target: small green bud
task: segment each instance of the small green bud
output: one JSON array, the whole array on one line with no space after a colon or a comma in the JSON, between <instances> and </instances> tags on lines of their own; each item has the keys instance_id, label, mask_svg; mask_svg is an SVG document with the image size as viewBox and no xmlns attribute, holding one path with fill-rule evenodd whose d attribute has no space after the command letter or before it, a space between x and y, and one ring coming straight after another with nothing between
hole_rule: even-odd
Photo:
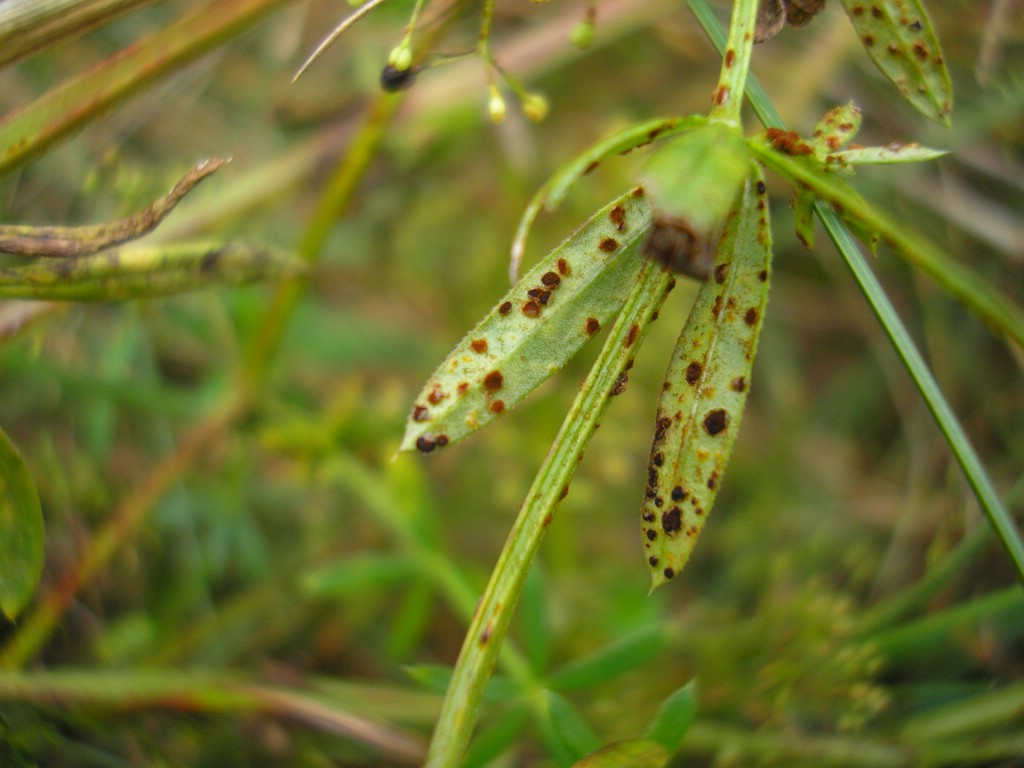
<instances>
[{"instance_id":1,"label":"small green bud","mask_svg":"<svg viewBox=\"0 0 1024 768\"><path fill-rule=\"evenodd\" d=\"M492 84L490 87L490 94L488 104L488 110L491 121L497 124L502 123L506 116L506 103L496 86Z\"/></svg>"},{"instance_id":2,"label":"small green bud","mask_svg":"<svg viewBox=\"0 0 1024 768\"><path fill-rule=\"evenodd\" d=\"M388 60L388 64L395 69L399 71L404 71L408 70L412 63L412 52L408 45L403 43L393 49L389 55Z\"/></svg>"},{"instance_id":3,"label":"small green bud","mask_svg":"<svg viewBox=\"0 0 1024 768\"><path fill-rule=\"evenodd\" d=\"M589 19L578 23L573 27L570 37L572 45L580 49L587 49L591 46L595 32L595 25Z\"/></svg>"},{"instance_id":4,"label":"small green bud","mask_svg":"<svg viewBox=\"0 0 1024 768\"><path fill-rule=\"evenodd\" d=\"M549 104L547 99L542 95L538 93L527 93L522 101L522 108L525 115L531 122L540 122L545 118L549 110Z\"/></svg>"}]
</instances>

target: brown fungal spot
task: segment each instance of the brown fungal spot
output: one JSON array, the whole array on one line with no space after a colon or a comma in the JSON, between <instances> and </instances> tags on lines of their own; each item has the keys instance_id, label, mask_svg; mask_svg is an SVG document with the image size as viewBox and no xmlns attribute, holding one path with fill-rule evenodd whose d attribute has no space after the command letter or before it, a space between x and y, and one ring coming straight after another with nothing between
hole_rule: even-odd
<instances>
[{"instance_id":1,"label":"brown fungal spot","mask_svg":"<svg viewBox=\"0 0 1024 768\"><path fill-rule=\"evenodd\" d=\"M449 439L447 435L441 434L436 437L435 441L436 447L445 447L449 443Z\"/></svg>"},{"instance_id":2,"label":"brown fungal spot","mask_svg":"<svg viewBox=\"0 0 1024 768\"><path fill-rule=\"evenodd\" d=\"M638 324L633 324L630 328L624 341L625 347L630 347L635 341L639 332L639 328Z\"/></svg>"},{"instance_id":3,"label":"brown fungal spot","mask_svg":"<svg viewBox=\"0 0 1024 768\"><path fill-rule=\"evenodd\" d=\"M768 276L768 271L766 270L761 270L758 274L758 278L761 282L765 282L767 280Z\"/></svg>"},{"instance_id":4,"label":"brown fungal spot","mask_svg":"<svg viewBox=\"0 0 1024 768\"><path fill-rule=\"evenodd\" d=\"M922 25L919 20L915 20L915 21L908 25L911 30L916 32L921 31Z\"/></svg>"},{"instance_id":5,"label":"brown fungal spot","mask_svg":"<svg viewBox=\"0 0 1024 768\"><path fill-rule=\"evenodd\" d=\"M720 106L724 103L728 97L729 91L730 90L726 85L721 85L715 90L713 97L713 103Z\"/></svg>"},{"instance_id":6,"label":"brown fungal spot","mask_svg":"<svg viewBox=\"0 0 1024 768\"><path fill-rule=\"evenodd\" d=\"M657 531L653 529L647 529L645 534L648 540L652 541L657 538Z\"/></svg>"},{"instance_id":7,"label":"brown fungal spot","mask_svg":"<svg viewBox=\"0 0 1024 768\"><path fill-rule=\"evenodd\" d=\"M713 254L708 243L700 238L686 221L678 218L656 217L643 249L643 254L659 263L669 270L702 280L707 278L713 259Z\"/></svg>"},{"instance_id":8,"label":"brown fungal spot","mask_svg":"<svg viewBox=\"0 0 1024 768\"><path fill-rule=\"evenodd\" d=\"M636 186L631 193L631 197L632 196L636 198L642 197L646 194L643 186Z\"/></svg>"},{"instance_id":9,"label":"brown fungal spot","mask_svg":"<svg viewBox=\"0 0 1024 768\"><path fill-rule=\"evenodd\" d=\"M522 314L528 317L534 318L539 316L541 312L541 305L535 300L531 299L523 303L521 310Z\"/></svg>"},{"instance_id":10,"label":"brown fungal spot","mask_svg":"<svg viewBox=\"0 0 1024 768\"><path fill-rule=\"evenodd\" d=\"M617 396L622 394L626 390L628 383L628 373L624 372L617 377L616 381L611 390L610 396Z\"/></svg>"},{"instance_id":11,"label":"brown fungal spot","mask_svg":"<svg viewBox=\"0 0 1024 768\"><path fill-rule=\"evenodd\" d=\"M490 372L484 377L483 382L484 388L492 392L501 389L503 385L503 376L501 372L496 370Z\"/></svg>"},{"instance_id":12,"label":"brown fungal spot","mask_svg":"<svg viewBox=\"0 0 1024 768\"><path fill-rule=\"evenodd\" d=\"M647 522L654 522L656 519L656 515L652 512L646 512L642 515L642 519Z\"/></svg>"},{"instance_id":13,"label":"brown fungal spot","mask_svg":"<svg viewBox=\"0 0 1024 768\"><path fill-rule=\"evenodd\" d=\"M587 175L597 168L601 162L596 160L588 164L584 170L582 175Z\"/></svg>"},{"instance_id":14,"label":"brown fungal spot","mask_svg":"<svg viewBox=\"0 0 1024 768\"><path fill-rule=\"evenodd\" d=\"M663 453L659 452L652 457L652 462L655 466L659 467L663 466L664 460Z\"/></svg>"},{"instance_id":15,"label":"brown fungal spot","mask_svg":"<svg viewBox=\"0 0 1024 768\"><path fill-rule=\"evenodd\" d=\"M661 520L663 530L668 536L680 530L682 526L681 513L679 507L674 507L663 514Z\"/></svg>"},{"instance_id":16,"label":"brown fungal spot","mask_svg":"<svg viewBox=\"0 0 1024 768\"><path fill-rule=\"evenodd\" d=\"M668 567L664 569L663 574L665 578L671 580L675 576L675 572L672 568Z\"/></svg>"},{"instance_id":17,"label":"brown fungal spot","mask_svg":"<svg viewBox=\"0 0 1024 768\"><path fill-rule=\"evenodd\" d=\"M570 275L571 269L569 264L565 258L559 258L556 262L556 268L558 272L562 277L566 277Z\"/></svg>"},{"instance_id":18,"label":"brown fungal spot","mask_svg":"<svg viewBox=\"0 0 1024 768\"><path fill-rule=\"evenodd\" d=\"M728 415L724 409L714 409L706 415L703 422L703 426L706 432L711 436L715 436L723 432L728 427Z\"/></svg>"},{"instance_id":19,"label":"brown fungal spot","mask_svg":"<svg viewBox=\"0 0 1024 768\"><path fill-rule=\"evenodd\" d=\"M590 336L597 334L601 329L600 322L596 318L590 317L585 322L585 332Z\"/></svg>"},{"instance_id":20,"label":"brown fungal spot","mask_svg":"<svg viewBox=\"0 0 1024 768\"><path fill-rule=\"evenodd\" d=\"M472 340L470 344L470 348L476 353L481 354L486 352L488 348L488 343L486 339L481 338Z\"/></svg>"},{"instance_id":21,"label":"brown fungal spot","mask_svg":"<svg viewBox=\"0 0 1024 768\"><path fill-rule=\"evenodd\" d=\"M688 364L685 373L685 378L688 384L695 385L699 380L703 372L703 367L701 363L697 361L693 361Z\"/></svg>"},{"instance_id":22,"label":"brown fungal spot","mask_svg":"<svg viewBox=\"0 0 1024 768\"><path fill-rule=\"evenodd\" d=\"M757 308L749 308L744 315L744 321L748 326L753 326L757 323L759 315Z\"/></svg>"},{"instance_id":23,"label":"brown fungal spot","mask_svg":"<svg viewBox=\"0 0 1024 768\"><path fill-rule=\"evenodd\" d=\"M881 19L883 17L883 13L882 9L878 6L872 6L871 11L873 17L877 19Z\"/></svg>"},{"instance_id":24,"label":"brown fungal spot","mask_svg":"<svg viewBox=\"0 0 1024 768\"><path fill-rule=\"evenodd\" d=\"M611 253L617 250L619 246L618 242L613 238L604 238L599 244L599 248L602 252Z\"/></svg>"},{"instance_id":25,"label":"brown fungal spot","mask_svg":"<svg viewBox=\"0 0 1024 768\"><path fill-rule=\"evenodd\" d=\"M493 628L491 624L488 624L482 632L479 639L479 644L484 647L489 641L493 632Z\"/></svg>"},{"instance_id":26,"label":"brown fungal spot","mask_svg":"<svg viewBox=\"0 0 1024 768\"><path fill-rule=\"evenodd\" d=\"M724 63L726 68L731 68L734 62L735 58L735 54L734 50L730 48L725 52Z\"/></svg>"},{"instance_id":27,"label":"brown fungal spot","mask_svg":"<svg viewBox=\"0 0 1024 768\"><path fill-rule=\"evenodd\" d=\"M463 381L457 385L456 390L457 394L464 395L468 391L469 387L469 382Z\"/></svg>"},{"instance_id":28,"label":"brown fungal spot","mask_svg":"<svg viewBox=\"0 0 1024 768\"><path fill-rule=\"evenodd\" d=\"M659 508L663 506L664 503L662 498L660 496L656 496L653 501L655 507Z\"/></svg>"},{"instance_id":29,"label":"brown fungal spot","mask_svg":"<svg viewBox=\"0 0 1024 768\"><path fill-rule=\"evenodd\" d=\"M742 392L746 390L747 385L745 377L741 376L733 379L730 383L730 387L733 391L738 392Z\"/></svg>"},{"instance_id":30,"label":"brown fungal spot","mask_svg":"<svg viewBox=\"0 0 1024 768\"><path fill-rule=\"evenodd\" d=\"M438 405L446 396L442 389L437 385L435 383L427 397L428 402L432 405Z\"/></svg>"},{"instance_id":31,"label":"brown fungal spot","mask_svg":"<svg viewBox=\"0 0 1024 768\"><path fill-rule=\"evenodd\" d=\"M709 490L715 490L718 484L719 472L716 470L712 472L707 481L706 484Z\"/></svg>"},{"instance_id":32,"label":"brown fungal spot","mask_svg":"<svg viewBox=\"0 0 1024 768\"><path fill-rule=\"evenodd\" d=\"M546 529L553 519L553 512L548 512L545 516L542 521L542 527Z\"/></svg>"},{"instance_id":33,"label":"brown fungal spot","mask_svg":"<svg viewBox=\"0 0 1024 768\"><path fill-rule=\"evenodd\" d=\"M507 315L511 311L512 307L512 302L506 301L499 306L498 311L500 315Z\"/></svg>"},{"instance_id":34,"label":"brown fungal spot","mask_svg":"<svg viewBox=\"0 0 1024 768\"><path fill-rule=\"evenodd\" d=\"M766 193L766 185L764 181L758 181L756 185L756 189L757 193L762 195Z\"/></svg>"},{"instance_id":35,"label":"brown fungal spot","mask_svg":"<svg viewBox=\"0 0 1024 768\"><path fill-rule=\"evenodd\" d=\"M559 501L563 500L569 493L569 485L563 485L558 497Z\"/></svg>"},{"instance_id":36,"label":"brown fungal spot","mask_svg":"<svg viewBox=\"0 0 1024 768\"><path fill-rule=\"evenodd\" d=\"M503 412L505 408L505 403L501 400L495 400L489 405L489 410L496 415L497 415Z\"/></svg>"},{"instance_id":37,"label":"brown fungal spot","mask_svg":"<svg viewBox=\"0 0 1024 768\"><path fill-rule=\"evenodd\" d=\"M656 428L654 438L654 442L659 442L665 438L665 434L668 428L671 426L672 420L667 417L659 417L656 423Z\"/></svg>"},{"instance_id":38,"label":"brown fungal spot","mask_svg":"<svg viewBox=\"0 0 1024 768\"><path fill-rule=\"evenodd\" d=\"M626 221L625 209L620 205L616 205L609 213L609 219L615 226L617 231L621 232L625 230L625 219Z\"/></svg>"},{"instance_id":39,"label":"brown fungal spot","mask_svg":"<svg viewBox=\"0 0 1024 768\"><path fill-rule=\"evenodd\" d=\"M420 436L416 441L416 449L423 453L428 453L433 451L437 446L436 441L429 435Z\"/></svg>"},{"instance_id":40,"label":"brown fungal spot","mask_svg":"<svg viewBox=\"0 0 1024 768\"><path fill-rule=\"evenodd\" d=\"M681 501L685 499L688 493L682 489L682 487L677 485L672 489L671 493L671 497L673 501Z\"/></svg>"},{"instance_id":41,"label":"brown fungal spot","mask_svg":"<svg viewBox=\"0 0 1024 768\"><path fill-rule=\"evenodd\" d=\"M428 408L418 404L414 406L411 417L413 422L423 422L431 420Z\"/></svg>"},{"instance_id":42,"label":"brown fungal spot","mask_svg":"<svg viewBox=\"0 0 1024 768\"><path fill-rule=\"evenodd\" d=\"M659 558L656 556L650 556L648 559L649 564L652 568L657 566L659 562Z\"/></svg>"},{"instance_id":43,"label":"brown fungal spot","mask_svg":"<svg viewBox=\"0 0 1024 768\"><path fill-rule=\"evenodd\" d=\"M728 273L729 265L724 263L717 265L714 270L714 279L718 284L724 283Z\"/></svg>"},{"instance_id":44,"label":"brown fungal spot","mask_svg":"<svg viewBox=\"0 0 1024 768\"><path fill-rule=\"evenodd\" d=\"M541 282L550 289L554 289L560 285L561 279L557 273L552 271L547 271L541 278Z\"/></svg>"},{"instance_id":45,"label":"brown fungal spot","mask_svg":"<svg viewBox=\"0 0 1024 768\"><path fill-rule=\"evenodd\" d=\"M915 55L922 61L927 61L929 57L929 53L927 49L923 44L919 43L915 43L912 48Z\"/></svg>"},{"instance_id":46,"label":"brown fungal spot","mask_svg":"<svg viewBox=\"0 0 1024 768\"><path fill-rule=\"evenodd\" d=\"M718 318L721 312L722 306L722 295L717 295L712 308L712 316L716 319Z\"/></svg>"},{"instance_id":47,"label":"brown fungal spot","mask_svg":"<svg viewBox=\"0 0 1024 768\"><path fill-rule=\"evenodd\" d=\"M863 36L862 41L865 47L872 47L875 41L872 35L868 34Z\"/></svg>"}]
</instances>

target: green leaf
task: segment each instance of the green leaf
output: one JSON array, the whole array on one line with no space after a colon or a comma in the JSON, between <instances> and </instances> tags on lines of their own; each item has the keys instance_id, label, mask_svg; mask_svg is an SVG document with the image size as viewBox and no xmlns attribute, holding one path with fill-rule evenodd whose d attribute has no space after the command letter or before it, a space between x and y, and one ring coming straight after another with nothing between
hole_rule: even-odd
<instances>
[{"instance_id":1,"label":"green leaf","mask_svg":"<svg viewBox=\"0 0 1024 768\"><path fill-rule=\"evenodd\" d=\"M646 734L647 738L664 746L670 754L675 752L678 748L692 724L696 713L696 682L692 680L668 696L661 705Z\"/></svg>"},{"instance_id":2,"label":"green leaf","mask_svg":"<svg viewBox=\"0 0 1024 768\"><path fill-rule=\"evenodd\" d=\"M771 241L765 185L758 172L746 185L741 200L726 225L711 278L704 282L673 352L657 407L655 432L648 468L648 480L641 508L643 545L652 576L652 590L678 574L687 562L714 503L741 421L750 385L752 366L768 296L771 255Z\"/></svg>"},{"instance_id":3,"label":"green leaf","mask_svg":"<svg viewBox=\"0 0 1024 768\"><path fill-rule=\"evenodd\" d=\"M938 150L921 146L915 143L902 144L897 142L893 142L884 146L855 148L848 149L828 154L822 159L827 165L888 164L906 163L928 161L939 158L949 154L947 150Z\"/></svg>"},{"instance_id":4,"label":"green leaf","mask_svg":"<svg viewBox=\"0 0 1024 768\"><path fill-rule=\"evenodd\" d=\"M32 477L21 455L4 431L0 428L0 611L12 621L31 599L41 575L44 557L44 523L39 497Z\"/></svg>"},{"instance_id":5,"label":"green leaf","mask_svg":"<svg viewBox=\"0 0 1024 768\"><path fill-rule=\"evenodd\" d=\"M574 764L573 768L661 768L668 763L670 755L662 745L656 742L642 739L631 739L610 744L590 754Z\"/></svg>"},{"instance_id":6,"label":"green leaf","mask_svg":"<svg viewBox=\"0 0 1024 768\"><path fill-rule=\"evenodd\" d=\"M561 764L570 765L599 748L600 742L595 733L565 697L547 689L544 693L544 711L540 716L539 725L542 739L553 757Z\"/></svg>"},{"instance_id":7,"label":"green leaf","mask_svg":"<svg viewBox=\"0 0 1024 768\"><path fill-rule=\"evenodd\" d=\"M859 130L862 122L861 110L850 102L827 111L816 125L811 140L816 156L822 157L839 149L849 143Z\"/></svg>"},{"instance_id":8,"label":"green leaf","mask_svg":"<svg viewBox=\"0 0 1024 768\"><path fill-rule=\"evenodd\" d=\"M484 768L510 748L523 730L529 719L529 710L525 705L519 705L500 713L493 724L481 729L474 739L463 763L463 768Z\"/></svg>"},{"instance_id":9,"label":"green leaf","mask_svg":"<svg viewBox=\"0 0 1024 768\"><path fill-rule=\"evenodd\" d=\"M82 301L107 301L166 295L222 284L235 284L293 276L304 270L304 264L294 255L243 244L199 242L147 247L132 246L74 259L44 260L23 266L0 269L0 298Z\"/></svg>"},{"instance_id":10,"label":"green leaf","mask_svg":"<svg viewBox=\"0 0 1024 768\"><path fill-rule=\"evenodd\" d=\"M417 574L417 565L404 555L374 553L376 554L356 554L345 558L339 562L316 570L304 577L302 585L305 591L316 597L325 597L358 594L364 590L406 581Z\"/></svg>"},{"instance_id":11,"label":"green leaf","mask_svg":"<svg viewBox=\"0 0 1024 768\"><path fill-rule=\"evenodd\" d=\"M637 251L650 226L650 211L642 192L636 189L606 206L529 272L454 349L426 383L411 412L400 449L428 452L465 438L517 404L563 365L621 308L634 283L641 261Z\"/></svg>"},{"instance_id":12,"label":"green leaf","mask_svg":"<svg viewBox=\"0 0 1024 768\"><path fill-rule=\"evenodd\" d=\"M699 115L690 117L658 118L627 128L597 142L554 173L550 179L537 191L527 206L519 223L511 251L510 276L513 283L518 282L518 273L525 249L525 243L533 223L542 208L549 211L554 210L575 183L594 169L605 159L614 154L625 154L634 149L652 142L656 138L670 135L704 124L707 120Z\"/></svg>"},{"instance_id":13,"label":"green leaf","mask_svg":"<svg viewBox=\"0 0 1024 768\"><path fill-rule=\"evenodd\" d=\"M548 686L561 691L577 690L601 684L637 668L652 659L663 650L667 637L666 627L660 623L645 627L624 636L589 655L571 662L562 668L549 679Z\"/></svg>"},{"instance_id":14,"label":"green leaf","mask_svg":"<svg viewBox=\"0 0 1024 768\"><path fill-rule=\"evenodd\" d=\"M939 43L926 12L920 0L842 0L845 9L868 55L911 105L928 118L949 125L953 99L951 83Z\"/></svg>"}]
</instances>

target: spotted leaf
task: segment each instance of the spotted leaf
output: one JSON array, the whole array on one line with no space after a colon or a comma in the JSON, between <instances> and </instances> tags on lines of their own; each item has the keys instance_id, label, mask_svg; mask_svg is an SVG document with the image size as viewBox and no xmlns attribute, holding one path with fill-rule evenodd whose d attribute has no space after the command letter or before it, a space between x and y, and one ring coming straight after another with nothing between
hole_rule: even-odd
<instances>
[{"instance_id":1,"label":"spotted leaf","mask_svg":"<svg viewBox=\"0 0 1024 768\"><path fill-rule=\"evenodd\" d=\"M652 590L678 573L687 562L714 501L739 428L750 383L752 365L768 295L771 246L765 186L759 172L744 185L742 196L727 221L710 278L703 284L671 358L659 402L642 509L642 541L652 573Z\"/></svg>"},{"instance_id":2,"label":"spotted leaf","mask_svg":"<svg viewBox=\"0 0 1024 768\"><path fill-rule=\"evenodd\" d=\"M468 436L520 402L553 373L562 367L624 305L640 267L639 247L650 229L651 214L642 189L638 188L604 207L535 267L495 305L485 318L461 341L429 379L410 412L401 449L428 452Z\"/></svg>"},{"instance_id":3,"label":"spotted leaf","mask_svg":"<svg viewBox=\"0 0 1024 768\"><path fill-rule=\"evenodd\" d=\"M951 82L939 43L921 0L842 0L845 9L868 55L913 107L929 118L948 125L953 101Z\"/></svg>"}]
</instances>

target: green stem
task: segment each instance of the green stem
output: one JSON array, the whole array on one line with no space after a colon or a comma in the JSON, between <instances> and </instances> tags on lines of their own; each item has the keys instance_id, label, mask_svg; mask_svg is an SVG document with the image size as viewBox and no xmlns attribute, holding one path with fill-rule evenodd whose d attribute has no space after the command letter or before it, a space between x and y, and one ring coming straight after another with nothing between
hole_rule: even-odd
<instances>
[{"instance_id":1,"label":"green stem","mask_svg":"<svg viewBox=\"0 0 1024 768\"><path fill-rule=\"evenodd\" d=\"M728 39L724 53L718 84L713 96L713 105L708 117L713 121L739 126L745 84L748 76L758 5L758 0L735 0L731 19Z\"/></svg>"},{"instance_id":2,"label":"green stem","mask_svg":"<svg viewBox=\"0 0 1024 768\"><path fill-rule=\"evenodd\" d=\"M427 766L437 768L459 765L470 740L485 686L494 666L525 579L547 527L601 418L617 381L627 368L639 344L636 328L642 337L675 280L659 266L647 261L638 273L636 285L620 314L538 473L508 537L469 627L449 685L430 748Z\"/></svg>"}]
</instances>

